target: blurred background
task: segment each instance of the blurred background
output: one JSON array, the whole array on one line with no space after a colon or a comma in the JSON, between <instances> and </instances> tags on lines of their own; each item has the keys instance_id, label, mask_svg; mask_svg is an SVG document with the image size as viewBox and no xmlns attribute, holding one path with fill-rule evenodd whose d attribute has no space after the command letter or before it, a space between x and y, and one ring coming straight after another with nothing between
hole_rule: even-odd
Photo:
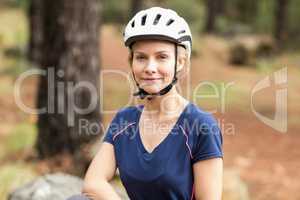
<instances>
[{"instance_id":1,"label":"blurred background","mask_svg":"<svg viewBox=\"0 0 300 200\"><path fill-rule=\"evenodd\" d=\"M127 21L140 9L155 6L160 6L174 9L189 22L193 33L192 65L188 76L181 80L182 95L206 111L211 111L218 120L224 137L224 200L246 199L257 200L300 200L300 174L300 116L300 25L300 0L294 0L102 0L0 0L0 186L0 199L6 199L9 193L42 175L58 172L62 172L83 177L88 165L95 154L105 131L99 127L106 127L114 115L114 111L128 105L139 103L131 100L132 90L126 76L130 76L128 61L128 52L123 43L122 33ZM68 93L67 83L78 83L85 80L96 87L96 108L88 113L76 113L70 104L70 97L79 108L86 108L92 98L88 90L84 88ZM90 130L80 128L80 120L87 120ZM33 69L43 70L48 76L34 75ZM122 190L118 176L111 183ZM44 108L48 111L39 114L32 112L39 108ZM53 79L49 80L49 74L53 72ZM21 79L29 71L31 75Z\"/></svg>"}]
</instances>

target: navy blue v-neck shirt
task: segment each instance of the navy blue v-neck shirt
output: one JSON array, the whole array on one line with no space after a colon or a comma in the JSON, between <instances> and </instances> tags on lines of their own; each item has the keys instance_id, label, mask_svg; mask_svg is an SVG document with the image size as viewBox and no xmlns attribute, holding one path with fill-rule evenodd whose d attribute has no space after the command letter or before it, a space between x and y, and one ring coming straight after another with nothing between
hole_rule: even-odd
<instances>
[{"instance_id":1,"label":"navy blue v-neck shirt","mask_svg":"<svg viewBox=\"0 0 300 200\"><path fill-rule=\"evenodd\" d=\"M211 158L219 157L223 157L222 145L223 141L221 132L217 122L212 115L202 110L193 103L188 103L169 133L164 139L152 152L148 152L143 145L139 132L139 121L144 105L126 107L120 110L113 119L106 133L103 141L114 145L116 163L120 173L120 177L130 199L133 200L194 200L194 189L193 170L192 166L195 162Z\"/></svg>"}]
</instances>

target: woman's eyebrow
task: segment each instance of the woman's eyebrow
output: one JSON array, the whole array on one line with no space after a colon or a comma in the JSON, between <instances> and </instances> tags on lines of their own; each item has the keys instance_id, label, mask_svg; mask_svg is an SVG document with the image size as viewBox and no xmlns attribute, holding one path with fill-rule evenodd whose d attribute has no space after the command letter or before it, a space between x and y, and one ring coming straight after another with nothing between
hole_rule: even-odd
<instances>
[{"instance_id":1,"label":"woman's eyebrow","mask_svg":"<svg viewBox=\"0 0 300 200\"><path fill-rule=\"evenodd\" d=\"M146 55L146 53L139 51L134 51L135 54L141 54Z\"/></svg>"},{"instance_id":2,"label":"woman's eyebrow","mask_svg":"<svg viewBox=\"0 0 300 200\"><path fill-rule=\"evenodd\" d=\"M158 51L155 53L169 53L169 51L165 50L161 50L163 51Z\"/></svg>"},{"instance_id":3,"label":"woman's eyebrow","mask_svg":"<svg viewBox=\"0 0 300 200\"><path fill-rule=\"evenodd\" d=\"M156 51L155 54L166 53L170 53L170 52L166 50L161 50L163 51ZM134 51L135 54L138 54L147 55L147 53L140 51Z\"/></svg>"}]
</instances>

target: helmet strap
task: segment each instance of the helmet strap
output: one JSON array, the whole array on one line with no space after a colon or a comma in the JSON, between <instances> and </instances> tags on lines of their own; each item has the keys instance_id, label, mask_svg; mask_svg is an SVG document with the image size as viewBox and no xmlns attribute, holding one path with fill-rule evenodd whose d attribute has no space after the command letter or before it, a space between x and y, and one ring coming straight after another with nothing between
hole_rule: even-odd
<instances>
[{"instance_id":1,"label":"helmet strap","mask_svg":"<svg viewBox=\"0 0 300 200\"><path fill-rule=\"evenodd\" d=\"M158 92L156 93L149 93L147 92L143 89L139 87L139 85L136 80L133 72L132 70L133 77L139 90L132 95L134 96L138 96L142 99L143 99L148 96L150 96L146 99L151 100L152 98L150 97L155 96L161 96L167 94L177 82L178 80L176 75L177 73L177 60L178 54L177 49L177 45L178 44L174 43L175 49L175 69L173 78L172 82Z\"/></svg>"}]
</instances>

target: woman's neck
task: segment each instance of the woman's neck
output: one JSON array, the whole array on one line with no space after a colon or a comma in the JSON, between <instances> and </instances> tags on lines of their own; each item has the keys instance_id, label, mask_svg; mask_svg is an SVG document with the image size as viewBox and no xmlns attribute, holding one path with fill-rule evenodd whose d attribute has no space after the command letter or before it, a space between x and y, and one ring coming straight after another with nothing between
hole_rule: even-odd
<instances>
[{"instance_id":1,"label":"woman's neck","mask_svg":"<svg viewBox=\"0 0 300 200\"><path fill-rule=\"evenodd\" d=\"M146 98L144 101L144 109L147 113L146 114L147 116L151 116L151 118L155 118L158 120L167 118L171 118L178 115L182 110L188 102L188 101L179 94L178 93L175 87L173 87L168 93L162 96L156 96L149 100Z\"/></svg>"}]
</instances>

